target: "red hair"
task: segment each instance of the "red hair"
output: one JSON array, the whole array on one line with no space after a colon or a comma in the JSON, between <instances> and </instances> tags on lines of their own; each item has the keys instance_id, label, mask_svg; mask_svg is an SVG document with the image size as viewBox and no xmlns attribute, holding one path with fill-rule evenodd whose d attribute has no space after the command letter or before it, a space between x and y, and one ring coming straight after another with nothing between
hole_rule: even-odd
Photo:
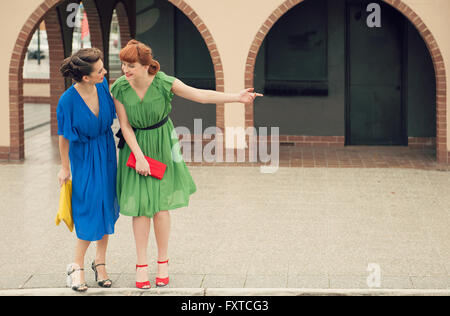
<instances>
[{"instance_id":1,"label":"red hair","mask_svg":"<svg viewBox=\"0 0 450 316\"><path fill-rule=\"evenodd\" d=\"M152 51L150 47L134 39L128 42L127 46L123 48L120 52L119 56L120 60L130 63L134 63L138 62L144 66L149 66L148 73L154 75L160 70L160 66L159 62L153 59Z\"/></svg>"}]
</instances>

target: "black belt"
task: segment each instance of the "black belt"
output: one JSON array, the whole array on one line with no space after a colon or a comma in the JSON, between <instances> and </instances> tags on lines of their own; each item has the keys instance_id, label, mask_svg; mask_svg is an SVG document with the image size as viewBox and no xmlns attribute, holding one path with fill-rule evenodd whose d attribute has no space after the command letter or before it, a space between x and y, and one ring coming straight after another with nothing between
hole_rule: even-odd
<instances>
[{"instance_id":1,"label":"black belt","mask_svg":"<svg viewBox=\"0 0 450 316\"><path fill-rule=\"evenodd\" d=\"M144 128L138 128L132 127L133 131L140 130L150 130L158 128L162 126L168 121L169 117L170 116L166 116L163 120L154 125ZM115 136L119 138L118 148L121 149L124 147L126 141L121 131L121 129L119 129Z\"/></svg>"}]
</instances>

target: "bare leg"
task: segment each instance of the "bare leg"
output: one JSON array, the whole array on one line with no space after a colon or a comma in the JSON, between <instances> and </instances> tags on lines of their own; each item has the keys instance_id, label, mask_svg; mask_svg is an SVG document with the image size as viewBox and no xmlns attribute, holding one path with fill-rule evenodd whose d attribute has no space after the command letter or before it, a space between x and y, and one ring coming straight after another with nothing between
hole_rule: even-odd
<instances>
[{"instance_id":1,"label":"bare leg","mask_svg":"<svg viewBox=\"0 0 450 316\"><path fill-rule=\"evenodd\" d=\"M133 217L133 228L136 245L137 257L137 265L143 265L147 264L147 254L148 242L150 230L151 219L142 215L141 217ZM138 268L136 274L136 282L143 282L148 281L148 268Z\"/></svg>"},{"instance_id":2,"label":"bare leg","mask_svg":"<svg viewBox=\"0 0 450 316\"><path fill-rule=\"evenodd\" d=\"M109 239L109 235L103 235L105 236L101 240L97 242L97 247L95 263L98 264L106 264L106 253ZM102 265L101 266L97 266L98 275L98 279L100 280L104 280L108 279L108 276L106 272L106 266Z\"/></svg>"},{"instance_id":3,"label":"bare leg","mask_svg":"<svg viewBox=\"0 0 450 316\"><path fill-rule=\"evenodd\" d=\"M154 224L155 236L157 244L158 250L158 261L165 261L170 258L168 258L168 247L170 234L171 222L169 211L160 211L154 215ZM168 277L168 264L158 264L158 271L157 278L164 278Z\"/></svg>"},{"instance_id":4,"label":"bare leg","mask_svg":"<svg viewBox=\"0 0 450 316\"><path fill-rule=\"evenodd\" d=\"M80 268L84 268L84 264L85 256L87 250L91 242L78 239L76 244L75 255L74 263L78 265ZM76 284L80 284L85 282L84 273L84 271L80 271L80 280L74 280L75 285Z\"/></svg>"}]
</instances>

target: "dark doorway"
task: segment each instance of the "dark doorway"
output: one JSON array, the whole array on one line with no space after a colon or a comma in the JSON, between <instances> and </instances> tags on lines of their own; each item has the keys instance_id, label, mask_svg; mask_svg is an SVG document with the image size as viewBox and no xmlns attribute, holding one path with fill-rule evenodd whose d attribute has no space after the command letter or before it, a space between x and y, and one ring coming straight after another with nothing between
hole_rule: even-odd
<instances>
[{"instance_id":1,"label":"dark doorway","mask_svg":"<svg viewBox=\"0 0 450 316\"><path fill-rule=\"evenodd\" d=\"M347 0L347 81L346 140L347 145L407 145L406 114L403 95L404 87L404 34L406 23L405 18L396 10L381 1ZM375 12L368 9L368 5L373 3L378 4L380 9L381 26L369 27L368 18Z\"/></svg>"}]
</instances>

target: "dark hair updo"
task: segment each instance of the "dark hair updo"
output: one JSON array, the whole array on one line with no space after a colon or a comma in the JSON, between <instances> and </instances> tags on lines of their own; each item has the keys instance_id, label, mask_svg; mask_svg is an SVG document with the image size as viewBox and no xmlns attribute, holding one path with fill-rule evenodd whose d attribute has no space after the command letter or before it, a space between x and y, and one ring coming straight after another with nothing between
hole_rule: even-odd
<instances>
[{"instance_id":1,"label":"dark hair updo","mask_svg":"<svg viewBox=\"0 0 450 316\"><path fill-rule=\"evenodd\" d=\"M75 53L70 57L63 60L60 67L60 71L62 75L67 78L71 78L78 82L82 81L83 76L88 76L94 71L93 66L98 60L103 59L103 54L100 49L94 48L85 48L87 49L82 49Z\"/></svg>"}]
</instances>

